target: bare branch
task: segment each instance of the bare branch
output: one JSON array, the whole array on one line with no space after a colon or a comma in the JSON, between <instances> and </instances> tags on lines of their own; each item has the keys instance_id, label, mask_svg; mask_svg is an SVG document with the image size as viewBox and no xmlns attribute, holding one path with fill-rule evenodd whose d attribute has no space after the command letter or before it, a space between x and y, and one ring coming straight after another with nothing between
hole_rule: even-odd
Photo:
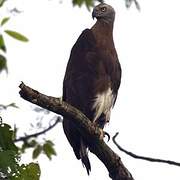
<instances>
[{"instance_id":1,"label":"bare branch","mask_svg":"<svg viewBox=\"0 0 180 180\"><path fill-rule=\"evenodd\" d=\"M19 92L22 98L32 103L56 113L66 117L71 120L76 122L75 123L77 128L81 134L88 144L90 151L96 155L103 163L106 167L109 172L109 175L112 180L133 180L133 178L131 174L123 164L120 158L116 153L112 151L110 147L102 140L100 138L101 133L99 128L92 123L83 113L74 107L64 102L58 98L53 97L44 95L33 89L27 86L23 83L21 83L19 87L21 88L20 92Z\"/></svg>"},{"instance_id":2,"label":"bare branch","mask_svg":"<svg viewBox=\"0 0 180 180\"><path fill-rule=\"evenodd\" d=\"M115 140L119 133L116 133L113 137L113 139L112 137L114 143L120 151L124 152L125 153L134 158L148 161L152 162L165 163L171 165L180 166L180 163L174 161L168 160L159 159L155 158L148 157L137 155L133 153L126 150L119 145L116 141L117 140Z\"/></svg>"},{"instance_id":3,"label":"bare branch","mask_svg":"<svg viewBox=\"0 0 180 180\"><path fill-rule=\"evenodd\" d=\"M39 132L28 135L26 135L22 137L18 138L14 140L15 143L18 142L22 141L26 141L31 138L36 137L37 137L44 134L52 129L60 122L62 122L62 120L59 116L54 123L54 124L51 125L47 128Z\"/></svg>"}]
</instances>

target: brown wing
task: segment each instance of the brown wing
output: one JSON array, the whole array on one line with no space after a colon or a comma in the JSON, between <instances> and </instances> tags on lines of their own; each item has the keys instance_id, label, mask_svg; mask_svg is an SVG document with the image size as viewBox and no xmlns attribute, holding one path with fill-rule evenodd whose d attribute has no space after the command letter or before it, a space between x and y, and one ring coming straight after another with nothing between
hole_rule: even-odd
<instances>
[{"instance_id":1,"label":"brown wing","mask_svg":"<svg viewBox=\"0 0 180 180\"><path fill-rule=\"evenodd\" d=\"M89 119L92 119L92 115L89 111L91 103L92 98L94 94L93 89L93 83L91 83L95 80L97 72L96 71L96 51L95 45L96 43L94 38L93 35L89 29L85 29L82 33L73 47L71 51L71 54L67 66L63 84L63 100L78 108L79 109L88 116Z\"/></svg>"},{"instance_id":2,"label":"brown wing","mask_svg":"<svg viewBox=\"0 0 180 180\"><path fill-rule=\"evenodd\" d=\"M63 100L74 106L80 110L85 114L91 119L93 114L90 107L92 102L93 92L93 87L92 82L94 81L95 73L94 68L91 66L90 57L95 55L95 40L90 30L86 28L82 33L73 47L71 53L67 67L64 79L63 86ZM66 135L68 140L72 147L77 158L82 160L82 161L86 167L88 174L91 168L89 160L87 154L86 149L87 147L82 138L79 132L73 122L68 119L64 118L63 125L64 131Z\"/></svg>"}]
</instances>

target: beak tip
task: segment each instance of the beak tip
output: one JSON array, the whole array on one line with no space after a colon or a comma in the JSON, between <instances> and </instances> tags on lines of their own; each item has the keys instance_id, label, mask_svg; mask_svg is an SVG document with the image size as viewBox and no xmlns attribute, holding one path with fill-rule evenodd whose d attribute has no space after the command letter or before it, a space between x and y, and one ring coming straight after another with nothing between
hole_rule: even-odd
<instances>
[{"instance_id":1,"label":"beak tip","mask_svg":"<svg viewBox=\"0 0 180 180\"><path fill-rule=\"evenodd\" d=\"M95 16L96 18L95 12L94 10L92 13L92 18L94 21Z\"/></svg>"}]
</instances>

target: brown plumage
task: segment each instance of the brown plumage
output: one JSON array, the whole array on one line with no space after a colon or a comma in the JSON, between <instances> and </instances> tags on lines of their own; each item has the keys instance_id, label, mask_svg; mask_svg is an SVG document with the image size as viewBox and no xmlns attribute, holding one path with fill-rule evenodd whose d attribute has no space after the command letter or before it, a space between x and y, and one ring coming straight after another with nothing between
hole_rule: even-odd
<instances>
[{"instance_id":1,"label":"brown plumage","mask_svg":"<svg viewBox=\"0 0 180 180\"><path fill-rule=\"evenodd\" d=\"M110 6L104 3L101 3L93 9L92 15L94 19L95 16L97 20L94 26L90 29L85 29L80 36L72 48L64 79L63 86L63 100L79 109L93 122L97 124L100 128L104 128L104 125L109 122L110 114L111 109L115 103L121 79L121 68L118 59L113 40L113 27L115 15L114 9ZM77 129L75 124L70 120L64 117L63 125L64 131L68 140L72 147L77 158L82 160L83 165L85 165L88 175L91 168L87 152L88 145L81 135Z\"/></svg>"}]
</instances>

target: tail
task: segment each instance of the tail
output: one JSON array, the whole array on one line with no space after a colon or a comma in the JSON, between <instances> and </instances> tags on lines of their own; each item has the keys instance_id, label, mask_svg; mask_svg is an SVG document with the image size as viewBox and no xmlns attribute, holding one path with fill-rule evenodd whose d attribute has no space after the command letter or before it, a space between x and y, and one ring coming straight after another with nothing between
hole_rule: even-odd
<instances>
[{"instance_id":1,"label":"tail","mask_svg":"<svg viewBox=\"0 0 180 180\"><path fill-rule=\"evenodd\" d=\"M84 143L82 139L81 140L80 152L80 156L83 166L87 167L86 168L88 176L90 172L91 171L91 167L90 162L88 156L87 147Z\"/></svg>"}]
</instances>

